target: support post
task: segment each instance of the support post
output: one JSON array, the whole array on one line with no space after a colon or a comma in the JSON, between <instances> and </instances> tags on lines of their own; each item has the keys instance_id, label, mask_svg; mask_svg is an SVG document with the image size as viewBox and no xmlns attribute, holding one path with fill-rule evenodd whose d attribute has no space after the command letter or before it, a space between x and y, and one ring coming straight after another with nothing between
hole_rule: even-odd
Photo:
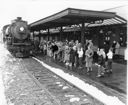
<instances>
[{"instance_id":1,"label":"support post","mask_svg":"<svg viewBox=\"0 0 128 105\"><path fill-rule=\"evenodd\" d=\"M48 31L47 40L49 41L50 34L49 29L48 27Z\"/></svg>"},{"instance_id":2,"label":"support post","mask_svg":"<svg viewBox=\"0 0 128 105\"><path fill-rule=\"evenodd\" d=\"M84 37L85 31L85 26L84 22L82 22L81 33L81 41L82 47L84 44L84 39L85 41Z\"/></svg>"},{"instance_id":3,"label":"support post","mask_svg":"<svg viewBox=\"0 0 128 105\"><path fill-rule=\"evenodd\" d=\"M61 25L60 30L60 42L62 40L63 36L63 27Z\"/></svg>"}]
</instances>

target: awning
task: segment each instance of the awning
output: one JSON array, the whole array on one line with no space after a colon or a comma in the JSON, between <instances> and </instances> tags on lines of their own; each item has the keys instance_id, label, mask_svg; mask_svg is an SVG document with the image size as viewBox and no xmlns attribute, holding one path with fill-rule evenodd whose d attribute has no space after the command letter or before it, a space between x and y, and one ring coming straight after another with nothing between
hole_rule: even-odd
<instances>
[{"instance_id":1,"label":"awning","mask_svg":"<svg viewBox=\"0 0 128 105\"><path fill-rule=\"evenodd\" d=\"M116 15L114 18L109 19L105 19L102 23L96 24L92 24L88 25L88 27L92 27L101 26L113 25L126 24L127 24L127 20L126 20L121 17Z\"/></svg>"},{"instance_id":2,"label":"awning","mask_svg":"<svg viewBox=\"0 0 128 105\"><path fill-rule=\"evenodd\" d=\"M42 19L30 24L31 31L32 30L38 30L36 31L50 28L52 28L64 26L77 24L81 24L82 22L87 23L94 23L96 21L102 21L106 19L110 19L115 17L117 15L113 12L109 12L99 11L95 11L85 10L70 8L68 8L60 12L50 16Z\"/></svg>"}]
</instances>

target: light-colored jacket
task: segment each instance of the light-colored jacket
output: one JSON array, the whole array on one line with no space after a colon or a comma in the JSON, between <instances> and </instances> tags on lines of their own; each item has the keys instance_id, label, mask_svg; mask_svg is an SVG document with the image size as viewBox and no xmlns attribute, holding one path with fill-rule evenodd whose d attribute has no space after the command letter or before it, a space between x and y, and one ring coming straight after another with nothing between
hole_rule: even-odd
<instances>
[{"instance_id":1,"label":"light-colored jacket","mask_svg":"<svg viewBox=\"0 0 128 105\"><path fill-rule=\"evenodd\" d=\"M80 48L80 50L79 48L77 52L78 54L79 59L81 57L83 57L83 52L84 54L83 49L84 48Z\"/></svg>"},{"instance_id":2,"label":"light-colored jacket","mask_svg":"<svg viewBox=\"0 0 128 105\"><path fill-rule=\"evenodd\" d=\"M113 53L114 52L110 51L107 53L108 59L112 59L113 57Z\"/></svg>"}]
</instances>

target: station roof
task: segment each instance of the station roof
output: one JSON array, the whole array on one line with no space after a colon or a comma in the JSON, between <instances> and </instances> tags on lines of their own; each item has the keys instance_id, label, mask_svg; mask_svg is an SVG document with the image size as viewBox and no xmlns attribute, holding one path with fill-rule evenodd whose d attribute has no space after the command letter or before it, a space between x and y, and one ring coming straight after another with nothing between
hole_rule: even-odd
<instances>
[{"instance_id":1,"label":"station roof","mask_svg":"<svg viewBox=\"0 0 128 105\"><path fill-rule=\"evenodd\" d=\"M126 20L123 18L117 15L113 18L109 19L105 19L102 23L98 24L91 24L87 26L90 27L103 26L114 25L127 24L127 20Z\"/></svg>"},{"instance_id":2,"label":"station roof","mask_svg":"<svg viewBox=\"0 0 128 105\"><path fill-rule=\"evenodd\" d=\"M95 11L88 10L76 9L72 8L68 8L64 10L55 14L42 19L37 21L30 24L31 30L41 30L45 29L58 27L63 26L71 25L75 24L79 24L83 22L88 23L89 23L100 20L109 19L114 18L116 14L117 13L111 12Z\"/></svg>"}]
</instances>

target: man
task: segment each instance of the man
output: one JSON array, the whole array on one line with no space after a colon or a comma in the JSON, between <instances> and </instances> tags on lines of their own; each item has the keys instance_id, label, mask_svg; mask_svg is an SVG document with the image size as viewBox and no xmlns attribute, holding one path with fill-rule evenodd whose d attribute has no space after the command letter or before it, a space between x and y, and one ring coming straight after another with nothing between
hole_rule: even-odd
<instances>
[{"instance_id":1,"label":"man","mask_svg":"<svg viewBox=\"0 0 128 105\"><path fill-rule=\"evenodd\" d=\"M105 63L106 55L104 51L104 49L100 49L99 51L99 48L97 52L98 56L98 72L96 77L100 77L104 76L105 68Z\"/></svg>"},{"instance_id":2,"label":"man","mask_svg":"<svg viewBox=\"0 0 128 105\"><path fill-rule=\"evenodd\" d=\"M113 54L115 54L115 53L116 41L113 41L112 47L113 49Z\"/></svg>"},{"instance_id":3,"label":"man","mask_svg":"<svg viewBox=\"0 0 128 105\"><path fill-rule=\"evenodd\" d=\"M108 65L107 70L108 68L107 72L109 73L112 73L112 65L113 53L111 48L110 47L108 54L107 52L108 61Z\"/></svg>"},{"instance_id":4,"label":"man","mask_svg":"<svg viewBox=\"0 0 128 105\"><path fill-rule=\"evenodd\" d=\"M54 43L53 42L51 49L52 47L53 58L56 59L57 58L58 46Z\"/></svg>"},{"instance_id":5,"label":"man","mask_svg":"<svg viewBox=\"0 0 128 105\"><path fill-rule=\"evenodd\" d=\"M80 45L77 51L78 55L79 67L80 68L82 68L82 60L84 52L82 46Z\"/></svg>"}]
</instances>

